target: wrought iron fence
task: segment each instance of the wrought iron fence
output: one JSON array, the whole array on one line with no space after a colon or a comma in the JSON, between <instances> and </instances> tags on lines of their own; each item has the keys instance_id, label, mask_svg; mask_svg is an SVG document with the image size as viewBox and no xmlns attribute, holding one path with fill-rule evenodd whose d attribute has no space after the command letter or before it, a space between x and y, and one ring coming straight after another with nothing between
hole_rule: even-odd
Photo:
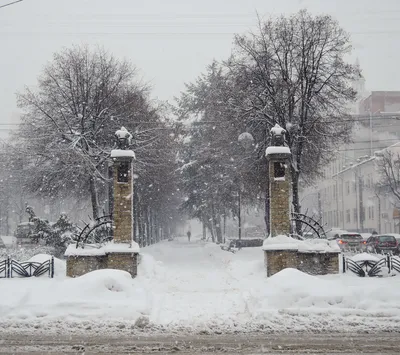
<instances>
[{"instance_id":1,"label":"wrought iron fence","mask_svg":"<svg viewBox=\"0 0 400 355\"><path fill-rule=\"evenodd\" d=\"M47 273L50 278L54 278L54 257L51 258L42 263L38 262L33 262L29 261L23 262L19 262L13 259L8 258L0 262L0 278L26 277L37 277L43 275Z\"/></svg>"},{"instance_id":2,"label":"wrought iron fence","mask_svg":"<svg viewBox=\"0 0 400 355\"><path fill-rule=\"evenodd\" d=\"M386 266L388 274L391 274L393 270L394 270L400 273L400 260L392 255L387 255L379 260L376 261L372 260L365 260L355 261L343 255L342 260L343 264L342 267L343 273L350 271L361 277L369 276L370 277L383 276L382 273Z\"/></svg>"}]
</instances>

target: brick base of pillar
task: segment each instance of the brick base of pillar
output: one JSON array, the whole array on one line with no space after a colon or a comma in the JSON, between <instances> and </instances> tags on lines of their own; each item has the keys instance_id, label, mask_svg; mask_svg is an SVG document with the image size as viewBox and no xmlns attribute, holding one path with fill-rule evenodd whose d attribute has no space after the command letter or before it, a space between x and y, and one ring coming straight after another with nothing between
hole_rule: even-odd
<instances>
[{"instance_id":1,"label":"brick base of pillar","mask_svg":"<svg viewBox=\"0 0 400 355\"><path fill-rule=\"evenodd\" d=\"M264 252L264 260L268 278L273 275L286 268L294 268L306 273L314 275L318 275L335 274L339 273L339 257L340 253L334 252L319 253L315 252L300 252L296 250L269 250Z\"/></svg>"},{"instance_id":2,"label":"brick base of pillar","mask_svg":"<svg viewBox=\"0 0 400 355\"><path fill-rule=\"evenodd\" d=\"M129 272L133 278L137 276L137 253L109 253L111 254L107 254L107 268L110 269L114 269L123 270Z\"/></svg>"},{"instance_id":3,"label":"brick base of pillar","mask_svg":"<svg viewBox=\"0 0 400 355\"><path fill-rule=\"evenodd\" d=\"M138 253L110 253L110 254L98 256L87 256L83 255L73 256L68 256L66 264L67 266L66 274L70 277L77 277L96 270L105 269L116 269L129 272L133 278L137 276L137 267Z\"/></svg>"}]
</instances>

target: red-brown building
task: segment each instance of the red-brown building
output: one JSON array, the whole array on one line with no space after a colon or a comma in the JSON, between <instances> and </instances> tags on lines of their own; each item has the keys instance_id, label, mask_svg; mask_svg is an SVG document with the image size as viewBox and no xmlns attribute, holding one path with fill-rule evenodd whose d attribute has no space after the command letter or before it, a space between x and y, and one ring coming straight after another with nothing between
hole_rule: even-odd
<instances>
[{"instance_id":1,"label":"red-brown building","mask_svg":"<svg viewBox=\"0 0 400 355\"><path fill-rule=\"evenodd\" d=\"M400 111L400 91L372 91L371 95L364 99L360 101L359 106L359 114L373 114L387 112L392 112L392 113Z\"/></svg>"}]
</instances>

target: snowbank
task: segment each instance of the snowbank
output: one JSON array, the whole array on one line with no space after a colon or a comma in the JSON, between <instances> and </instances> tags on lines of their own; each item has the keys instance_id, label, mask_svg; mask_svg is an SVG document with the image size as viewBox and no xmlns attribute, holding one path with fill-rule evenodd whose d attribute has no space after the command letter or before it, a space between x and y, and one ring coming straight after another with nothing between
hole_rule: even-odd
<instances>
[{"instance_id":1,"label":"snowbank","mask_svg":"<svg viewBox=\"0 0 400 355\"><path fill-rule=\"evenodd\" d=\"M319 253L334 252L340 253L341 252L340 248L335 241L329 241L325 239L317 239L299 240L283 235L279 235L275 237L270 237L265 240L263 244L263 250L292 250L302 252L315 252Z\"/></svg>"},{"instance_id":2,"label":"snowbank","mask_svg":"<svg viewBox=\"0 0 400 355\"><path fill-rule=\"evenodd\" d=\"M370 254L366 253L360 253L362 254L357 254L351 257L350 259L356 262L363 261L371 261L378 262L381 258L375 255Z\"/></svg>"},{"instance_id":3,"label":"snowbank","mask_svg":"<svg viewBox=\"0 0 400 355\"><path fill-rule=\"evenodd\" d=\"M286 269L267 279L263 261L263 251L261 247L243 249L235 254L221 250L217 245L196 241L188 242L186 238L178 238L170 242L163 242L144 248L139 258L138 275L134 280L126 272L115 270L98 270L75 279L61 276L54 278L0 280L0 325L2 332L35 331L53 332L102 333L112 332L116 335L125 332L129 334L142 331L149 332L238 332L261 331L285 332L308 331L319 332L398 331L400 322L400 277L380 278L360 278L349 273L325 276L311 276L294 269ZM44 256L37 256L42 261Z\"/></svg>"},{"instance_id":4,"label":"snowbank","mask_svg":"<svg viewBox=\"0 0 400 355\"><path fill-rule=\"evenodd\" d=\"M133 241L130 244L126 243L114 243L114 241L105 244L101 246L95 245L85 245L85 248L77 247L75 243L68 246L64 254L66 256L101 256L105 255L109 253L139 253L140 249L139 245Z\"/></svg>"},{"instance_id":5,"label":"snowbank","mask_svg":"<svg viewBox=\"0 0 400 355\"><path fill-rule=\"evenodd\" d=\"M111 158L126 157L135 159L135 153L131 150L126 150L114 149L116 150L111 150Z\"/></svg>"},{"instance_id":6,"label":"snowbank","mask_svg":"<svg viewBox=\"0 0 400 355\"><path fill-rule=\"evenodd\" d=\"M281 146L271 146L266 148L266 154L267 156L273 154L291 154L291 152L289 147Z\"/></svg>"},{"instance_id":7,"label":"snowbank","mask_svg":"<svg viewBox=\"0 0 400 355\"><path fill-rule=\"evenodd\" d=\"M66 265L65 261L54 257L54 277L64 277L66 274ZM43 263L48 260L52 259L52 255L46 254L38 254L26 261ZM41 276L43 277L47 277L49 275L45 274Z\"/></svg>"}]
</instances>

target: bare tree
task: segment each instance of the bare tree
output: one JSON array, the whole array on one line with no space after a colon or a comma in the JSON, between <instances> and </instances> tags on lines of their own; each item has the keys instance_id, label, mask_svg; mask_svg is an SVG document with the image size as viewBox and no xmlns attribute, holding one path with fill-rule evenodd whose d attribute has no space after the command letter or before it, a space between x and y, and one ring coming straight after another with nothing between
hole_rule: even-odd
<instances>
[{"instance_id":1,"label":"bare tree","mask_svg":"<svg viewBox=\"0 0 400 355\"><path fill-rule=\"evenodd\" d=\"M249 130L253 132L259 142L259 152L265 152L265 146L269 144L269 129L277 123L287 129L286 142L292 151L291 170L293 185L293 207L296 212L300 211L299 193L298 189L300 177L307 182L317 175L324 163L328 161L337 147L348 140L351 129L351 117L347 114L348 104L354 100L356 95L350 83L359 73L356 67L346 63L345 59L351 48L348 34L329 16L313 16L305 11L301 11L293 16L261 21L257 32L236 36L234 54L226 63L236 80L238 91L247 93L229 102L239 108ZM265 163L260 153L260 165Z\"/></svg>"},{"instance_id":2,"label":"bare tree","mask_svg":"<svg viewBox=\"0 0 400 355\"><path fill-rule=\"evenodd\" d=\"M99 216L98 187L107 182L107 162L112 145L115 130L122 126L133 129L137 120L146 119L150 112L145 89L136 78L136 70L127 61L119 61L102 49L91 50L85 46L66 49L54 55L53 61L47 65L38 80L38 89L34 91L28 88L18 95L18 104L24 111L18 137L26 162L24 169L28 180L27 185L31 191L49 195L64 194L82 195L87 191L90 195L94 219Z\"/></svg>"},{"instance_id":3,"label":"bare tree","mask_svg":"<svg viewBox=\"0 0 400 355\"><path fill-rule=\"evenodd\" d=\"M390 191L394 198L396 206L400 206L400 154L398 151L394 151L389 149L386 149L377 155L376 161L378 169L380 175L380 179L376 187L378 191Z\"/></svg>"}]
</instances>

